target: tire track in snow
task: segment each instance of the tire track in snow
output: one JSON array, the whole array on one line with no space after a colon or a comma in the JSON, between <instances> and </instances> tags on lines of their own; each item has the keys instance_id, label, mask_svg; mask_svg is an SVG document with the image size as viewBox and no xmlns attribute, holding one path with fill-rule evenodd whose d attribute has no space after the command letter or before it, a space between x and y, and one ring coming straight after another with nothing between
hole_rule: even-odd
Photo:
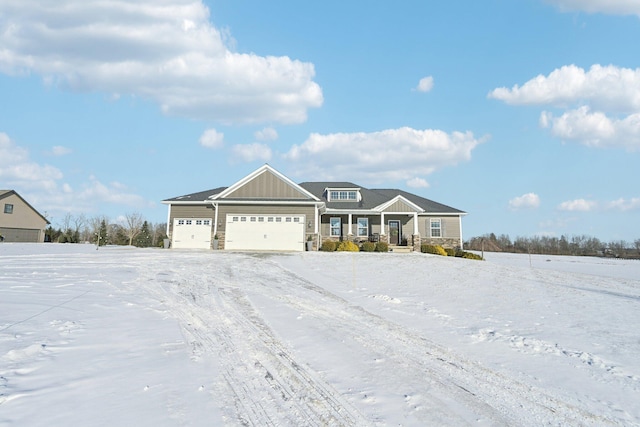
<instances>
[{"instance_id":1,"label":"tire track in snow","mask_svg":"<svg viewBox=\"0 0 640 427\"><path fill-rule=\"evenodd\" d=\"M318 317L326 326L347 335L345 339L359 342L364 348L393 357L399 366L408 366L407 370L421 373L434 384L434 408L441 402L435 396L449 396L453 401L462 402L482 418L488 419L491 425L532 424L546 424L617 425L618 421L599 416L579 407L577 403L565 401L545 391L484 367L466 359L408 329L369 312L311 283L273 262L270 271L273 277L259 279L271 285L262 287L262 292L269 293L270 298L281 301L289 306L296 306L301 312ZM267 270L263 265L260 272L264 275ZM305 289L313 294L302 292L295 289ZM434 421L431 413L428 420ZM372 335L372 331L383 332ZM323 298L319 302L318 295Z\"/></svg>"},{"instance_id":2,"label":"tire track in snow","mask_svg":"<svg viewBox=\"0 0 640 427\"><path fill-rule=\"evenodd\" d=\"M220 268L226 263L191 265L186 269L175 268L167 273L165 262L163 266L149 267L135 286L144 285L162 304L164 313L177 318L181 323L192 347L195 358L203 357L205 353L219 357L222 367L222 383L219 387L217 395L230 396L225 398L229 417L242 425L341 426L367 425L365 418L354 409L350 403L320 378L297 362L286 346L279 341L253 308L243 293L235 275L235 268ZM150 272L166 270L159 275Z\"/></svg>"}]
</instances>

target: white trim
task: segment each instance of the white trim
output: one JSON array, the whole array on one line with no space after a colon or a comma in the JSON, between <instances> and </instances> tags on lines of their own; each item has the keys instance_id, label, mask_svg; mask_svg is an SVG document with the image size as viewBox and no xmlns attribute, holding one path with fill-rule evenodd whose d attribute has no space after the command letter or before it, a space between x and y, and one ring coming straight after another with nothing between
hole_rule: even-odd
<instances>
[{"instance_id":1,"label":"white trim","mask_svg":"<svg viewBox=\"0 0 640 427\"><path fill-rule=\"evenodd\" d=\"M167 220L166 227L166 231L165 233L168 238L169 236L170 223L171 213L171 206L169 203L168 207Z\"/></svg>"},{"instance_id":2,"label":"white trim","mask_svg":"<svg viewBox=\"0 0 640 427\"><path fill-rule=\"evenodd\" d=\"M342 222L341 217L330 217L329 226L329 237L341 237L342 235ZM333 233L333 229L331 221L333 219L338 219L339 223L340 221L339 233L338 235L334 235Z\"/></svg>"},{"instance_id":3,"label":"white trim","mask_svg":"<svg viewBox=\"0 0 640 427\"><path fill-rule=\"evenodd\" d=\"M262 174L268 171L275 175L295 190L315 201L321 201L317 197L288 178L267 164L266 164L238 181L220 193L209 198L212 200L216 200L224 198L252 180Z\"/></svg>"},{"instance_id":4,"label":"white trim","mask_svg":"<svg viewBox=\"0 0 640 427\"><path fill-rule=\"evenodd\" d=\"M435 239L443 238L443 223L441 218L429 218L429 222L428 226L429 236L431 238L437 238ZM439 227L437 228L439 231L440 236L434 236L433 233L434 228L431 224L435 221L439 222Z\"/></svg>"},{"instance_id":5,"label":"white trim","mask_svg":"<svg viewBox=\"0 0 640 427\"><path fill-rule=\"evenodd\" d=\"M362 216L364 217L357 217L356 220L356 237L368 237L370 233L369 219L370 218ZM362 219L366 220L366 234L364 235L360 235L360 227L359 221Z\"/></svg>"},{"instance_id":6,"label":"white trim","mask_svg":"<svg viewBox=\"0 0 640 427\"><path fill-rule=\"evenodd\" d=\"M352 215L354 214L350 213L348 215L348 230L347 235L349 236L353 236L352 223Z\"/></svg>"},{"instance_id":7,"label":"white trim","mask_svg":"<svg viewBox=\"0 0 640 427\"><path fill-rule=\"evenodd\" d=\"M216 203L212 203L212 205L214 209L214 238L217 234L218 225L219 215L218 217L219 208L217 204Z\"/></svg>"},{"instance_id":8,"label":"white trim","mask_svg":"<svg viewBox=\"0 0 640 427\"><path fill-rule=\"evenodd\" d=\"M380 205L373 208L373 210L379 211L383 211L390 206L398 201L401 201L409 206L419 213L424 213L424 209L407 199L402 195L398 195L392 199ZM407 214L410 212L402 212Z\"/></svg>"},{"instance_id":9,"label":"white trim","mask_svg":"<svg viewBox=\"0 0 640 427\"><path fill-rule=\"evenodd\" d=\"M464 250L463 243L462 226L462 222L460 217L459 224L460 242L460 249L463 250Z\"/></svg>"}]
</instances>

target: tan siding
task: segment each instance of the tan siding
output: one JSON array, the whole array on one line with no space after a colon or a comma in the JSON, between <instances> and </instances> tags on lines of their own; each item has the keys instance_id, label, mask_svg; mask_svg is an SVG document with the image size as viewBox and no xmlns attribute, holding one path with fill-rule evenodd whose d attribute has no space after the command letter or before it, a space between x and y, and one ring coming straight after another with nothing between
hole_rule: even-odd
<instances>
[{"instance_id":1,"label":"tan siding","mask_svg":"<svg viewBox=\"0 0 640 427\"><path fill-rule=\"evenodd\" d=\"M46 221L19 197L12 193L11 195L0 199L0 227L26 229L45 230L47 226ZM9 204L13 205L13 214L5 214L4 211L5 204Z\"/></svg>"},{"instance_id":2,"label":"tan siding","mask_svg":"<svg viewBox=\"0 0 640 427\"><path fill-rule=\"evenodd\" d=\"M265 215L283 215L288 214L305 215L305 220L307 223L311 220L311 228L307 227L307 232L312 232L314 228L315 207L311 206L272 205L219 205L218 230L221 231L225 231L226 216L229 214L246 215L256 214Z\"/></svg>"},{"instance_id":3,"label":"tan siding","mask_svg":"<svg viewBox=\"0 0 640 427\"><path fill-rule=\"evenodd\" d=\"M415 209L411 207L402 201L400 200L399 200L394 203L384 210L384 212L415 212Z\"/></svg>"},{"instance_id":4,"label":"tan siding","mask_svg":"<svg viewBox=\"0 0 640 427\"><path fill-rule=\"evenodd\" d=\"M170 215L169 222L169 233L170 235L173 227L173 223L175 218L201 218L205 219L209 218L213 221L215 217L215 211L212 205L171 205Z\"/></svg>"},{"instance_id":5,"label":"tan siding","mask_svg":"<svg viewBox=\"0 0 640 427\"><path fill-rule=\"evenodd\" d=\"M299 199L307 199L308 197L303 194L297 189L293 187L269 171L264 172L228 195L227 198L249 198Z\"/></svg>"},{"instance_id":6,"label":"tan siding","mask_svg":"<svg viewBox=\"0 0 640 427\"><path fill-rule=\"evenodd\" d=\"M430 218L437 218L441 219L443 238L450 239L460 239L460 217L456 216L453 217L449 216L442 216L442 217L434 215L435 216L419 216L419 231L422 237L430 237Z\"/></svg>"}]
</instances>

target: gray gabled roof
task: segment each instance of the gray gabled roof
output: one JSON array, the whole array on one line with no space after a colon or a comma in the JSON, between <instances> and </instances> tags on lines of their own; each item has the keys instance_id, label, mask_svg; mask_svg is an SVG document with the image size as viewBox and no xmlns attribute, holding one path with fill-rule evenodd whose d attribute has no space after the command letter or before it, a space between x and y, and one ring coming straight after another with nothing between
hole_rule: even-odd
<instances>
[{"instance_id":1,"label":"gray gabled roof","mask_svg":"<svg viewBox=\"0 0 640 427\"><path fill-rule=\"evenodd\" d=\"M203 202L227 189L229 187L219 187L214 189L198 192L163 200L163 202Z\"/></svg>"},{"instance_id":2,"label":"gray gabled roof","mask_svg":"<svg viewBox=\"0 0 640 427\"><path fill-rule=\"evenodd\" d=\"M427 213L453 213L464 214L465 212L440 203L419 196L399 189L375 189L371 191L387 196L386 197L390 200L399 195L419 206Z\"/></svg>"},{"instance_id":3,"label":"gray gabled roof","mask_svg":"<svg viewBox=\"0 0 640 427\"><path fill-rule=\"evenodd\" d=\"M299 185L315 195L326 203L326 208L346 210L369 210L377 207L393 199L400 195L429 213L465 214L465 212L451 207L416 195L399 189L368 189L350 182L304 182ZM325 190L328 188L359 188L362 200L358 202L333 201L327 201L327 197Z\"/></svg>"}]
</instances>

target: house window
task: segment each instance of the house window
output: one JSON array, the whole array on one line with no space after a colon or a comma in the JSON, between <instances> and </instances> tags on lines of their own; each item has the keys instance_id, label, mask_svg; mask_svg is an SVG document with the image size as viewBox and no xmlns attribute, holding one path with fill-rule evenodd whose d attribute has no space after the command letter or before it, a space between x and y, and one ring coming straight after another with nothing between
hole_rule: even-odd
<instances>
[{"instance_id":1,"label":"house window","mask_svg":"<svg viewBox=\"0 0 640 427\"><path fill-rule=\"evenodd\" d=\"M329 201L357 201L357 190L330 190L329 193Z\"/></svg>"},{"instance_id":2,"label":"house window","mask_svg":"<svg viewBox=\"0 0 640 427\"><path fill-rule=\"evenodd\" d=\"M210 226L210 220L204 220L203 223L205 226Z\"/></svg>"},{"instance_id":3,"label":"house window","mask_svg":"<svg viewBox=\"0 0 640 427\"><path fill-rule=\"evenodd\" d=\"M4 207L4 213L7 214L12 214L13 212L13 204L5 204Z\"/></svg>"},{"instance_id":4,"label":"house window","mask_svg":"<svg viewBox=\"0 0 640 427\"><path fill-rule=\"evenodd\" d=\"M274 217L268 217L268 222L273 222L274 221Z\"/></svg>"},{"instance_id":5,"label":"house window","mask_svg":"<svg viewBox=\"0 0 640 427\"><path fill-rule=\"evenodd\" d=\"M357 221L357 236L362 237L368 237L369 233L369 225L368 218L358 218Z\"/></svg>"},{"instance_id":6,"label":"house window","mask_svg":"<svg viewBox=\"0 0 640 427\"><path fill-rule=\"evenodd\" d=\"M183 219L179 219L178 221L178 225L184 225L185 221Z\"/></svg>"},{"instance_id":7,"label":"house window","mask_svg":"<svg viewBox=\"0 0 640 427\"><path fill-rule=\"evenodd\" d=\"M430 219L430 234L432 238L438 238L442 237L442 228L441 219Z\"/></svg>"},{"instance_id":8,"label":"house window","mask_svg":"<svg viewBox=\"0 0 640 427\"><path fill-rule=\"evenodd\" d=\"M202 220L196 220L196 225L202 225Z\"/></svg>"},{"instance_id":9,"label":"house window","mask_svg":"<svg viewBox=\"0 0 640 427\"><path fill-rule=\"evenodd\" d=\"M186 225L192 225L192 220L186 220Z\"/></svg>"},{"instance_id":10,"label":"house window","mask_svg":"<svg viewBox=\"0 0 640 427\"><path fill-rule=\"evenodd\" d=\"M330 236L333 237L340 237L341 235L341 218L337 217L334 217L330 218Z\"/></svg>"}]
</instances>

